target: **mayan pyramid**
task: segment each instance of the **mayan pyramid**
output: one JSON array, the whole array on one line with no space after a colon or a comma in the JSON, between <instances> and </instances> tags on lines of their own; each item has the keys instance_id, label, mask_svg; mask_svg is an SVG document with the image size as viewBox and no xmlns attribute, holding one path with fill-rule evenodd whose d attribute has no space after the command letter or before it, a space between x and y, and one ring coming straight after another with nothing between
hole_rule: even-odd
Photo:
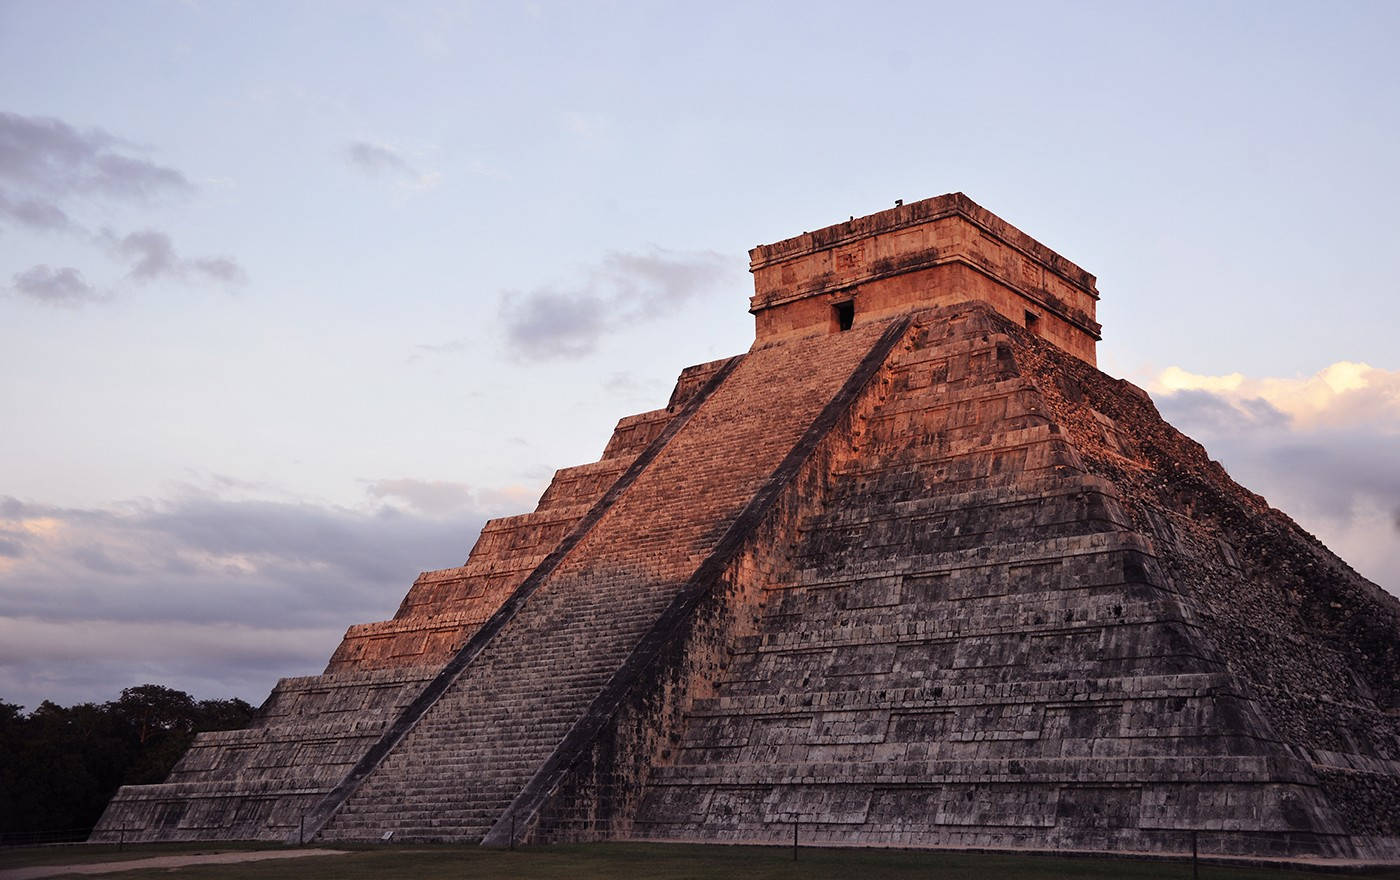
<instances>
[{"instance_id":1,"label":"mayan pyramid","mask_svg":"<svg viewBox=\"0 0 1400 880\"><path fill-rule=\"evenodd\" d=\"M1400 604L1231 477L1200 446L1165 423L1144 391L1096 370L1096 278L957 193L905 205L752 250L756 339L748 353L682 370L667 407L620 420L599 461L558 471L534 512L489 522L463 567L421 574L390 621L351 626L322 675L280 680L249 729L201 735L164 784L121 788L94 839L256 839L522 841L625 839L749 842L790 840L794 822L809 843L1164 852L1201 851L1231 855L1400 859Z\"/></svg>"}]
</instances>

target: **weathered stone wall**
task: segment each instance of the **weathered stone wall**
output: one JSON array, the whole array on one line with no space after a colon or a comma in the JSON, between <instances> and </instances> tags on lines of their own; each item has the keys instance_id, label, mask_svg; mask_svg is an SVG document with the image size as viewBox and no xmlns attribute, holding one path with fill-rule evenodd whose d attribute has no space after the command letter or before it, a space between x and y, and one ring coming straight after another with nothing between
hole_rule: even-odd
<instances>
[{"instance_id":1,"label":"weathered stone wall","mask_svg":"<svg viewBox=\"0 0 1400 880\"><path fill-rule=\"evenodd\" d=\"M1073 360L1078 373L1100 375L977 304L927 314L922 344L898 356L891 397L871 416L860 451L837 473L829 509L802 525L802 540L770 551L791 566L767 591L757 634L732 643L733 659L712 697L693 700L686 713L682 746L649 774L633 834L658 839L787 840L796 821L808 840L863 844L1183 851L1195 829L1207 851L1256 854L1377 855L1352 835L1378 833L1375 821L1353 831L1309 762L1277 739L1264 704L1222 652L1195 601L1195 584L1174 578L1153 539L1142 534L1114 481L1092 472L1079 452L1085 436L1062 427L1061 399L1044 394L1039 375L1021 363L1042 358L1051 374ZM1084 407L1075 417L1101 448L1111 449L1112 419ZM1140 401L1114 382L1113 394Z\"/></svg>"}]
</instances>

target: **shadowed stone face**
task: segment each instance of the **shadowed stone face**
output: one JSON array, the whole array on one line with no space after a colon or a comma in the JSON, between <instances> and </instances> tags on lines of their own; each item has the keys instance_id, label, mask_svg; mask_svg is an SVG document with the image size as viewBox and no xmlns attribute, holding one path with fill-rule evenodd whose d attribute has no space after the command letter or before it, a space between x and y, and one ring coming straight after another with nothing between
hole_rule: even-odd
<instances>
[{"instance_id":1,"label":"shadowed stone face","mask_svg":"<svg viewBox=\"0 0 1400 880\"><path fill-rule=\"evenodd\" d=\"M747 355L685 369L666 408L621 419L599 462L560 470L534 512L489 523L463 567L421 574L391 621L352 626L322 676L281 681L249 730L201 735L164 785L122 788L95 839L277 838L466 840L639 838L785 842L798 822L807 841L835 844L1189 852L1194 832L1204 852L1289 857L1400 859L1400 605L1226 475L1199 446L1164 422L1143 392L1094 369L1094 278L957 194L916 203L753 250L757 342Z\"/></svg>"}]
</instances>

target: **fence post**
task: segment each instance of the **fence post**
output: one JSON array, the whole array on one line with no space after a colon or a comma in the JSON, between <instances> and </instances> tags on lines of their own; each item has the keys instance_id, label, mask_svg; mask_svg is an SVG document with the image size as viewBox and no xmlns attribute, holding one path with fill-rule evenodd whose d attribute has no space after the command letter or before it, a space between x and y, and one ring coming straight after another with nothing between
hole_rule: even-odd
<instances>
[{"instance_id":1,"label":"fence post","mask_svg":"<svg viewBox=\"0 0 1400 880\"><path fill-rule=\"evenodd\" d=\"M1192 872L1193 880L1199 880L1198 853L1198 832L1193 829L1191 833L1192 847Z\"/></svg>"},{"instance_id":2,"label":"fence post","mask_svg":"<svg viewBox=\"0 0 1400 880\"><path fill-rule=\"evenodd\" d=\"M119 840L118 851L121 852L124 847L124 843L125 827L123 824L119 829Z\"/></svg>"},{"instance_id":3,"label":"fence post","mask_svg":"<svg viewBox=\"0 0 1400 880\"><path fill-rule=\"evenodd\" d=\"M509 845L509 850L514 851L515 847L516 827L516 815L512 810L511 817L511 825Z\"/></svg>"},{"instance_id":4,"label":"fence post","mask_svg":"<svg viewBox=\"0 0 1400 880\"><path fill-rule=\"evenodd\" d=\"M793 822L793 860L798 861L798 829L799 823L796 821Z\"/></svg>"},{"instance_id":5,"label":"fence post","mask_svg":"<svg viewBox=\"0 0 1400 880\"><path fill-rule=\"evenodd\" d=\"M304 833L304 822L305 818L304 813L300 815L299 824L299 844L304 846L305 842Z\"/></svg>"}]
</instances>

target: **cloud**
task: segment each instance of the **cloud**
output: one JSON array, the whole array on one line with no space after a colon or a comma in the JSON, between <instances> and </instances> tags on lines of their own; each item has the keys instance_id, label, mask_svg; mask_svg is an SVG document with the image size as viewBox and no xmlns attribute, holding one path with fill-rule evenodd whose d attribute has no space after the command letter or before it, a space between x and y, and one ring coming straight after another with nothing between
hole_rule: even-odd
<instances>
[{"instance_id":1,"label":"cloud","mask_svg":"<svg viewBox=\"0 0 1400 880\"><path fill-rule=\"evenodd\" d=\"M56 270L41 264L15 275L12 283L13 291L24 297L50 305L76 307L105 298L83 279L83 275L76 268L62 267Z\"/></svg>"},{"instance_id":2,"label":"cloud","mask_svg":"<svg viewBox=\"0 0 1400 880\"><path fill-rule=\"evenodd\" d=\"M347 625L388 618L419 571L463 564L489 510L512 498L515 512L530 508L534 493L466 489L455 484L385 479L374 484L381 502L354 509L291 501L227 500L207 491L101 508L64 508L0 496L0 699L32 706L47 698L61 702L110 699L124 687L150 680L209 696L238 695L257 704L279 675L319 673Z\"/></svg>"},{"instance_id":3,"label":"cloud","mask_svg":"<svg viewBox=\"0 0 1400 880\"><path fill-rule=\"evenodd\" d=\"M645 253L608 252L599 265L583 271L583 279L576 287L540 287L528 292L508 291L501 294L500 311L509 348L515 357L540 359L581 357L595 350L602 336L620 327L656 320L679 310L695 298L729 280L733 270L728 260L715 252L676 252L655 248Z\"/></svg>"},{"instance_id":4,"label":"cloud","mask_svg":"<svg viewBox=\"0 0 1400 880\"><path fill-rule=\"evenodd\" d=\"M104 201L142 209L158 196L189 193L195 189L182 172L141 157L137 147L100 129L81 130L60 120L0 112L0 222L31 232L63 232L90 248L96 247L131 264L126 277L139 283L164 278L238 284L246 282L246 272L228 256L207 256L185 261L179 258L169 235L150 229L121 234L105 228L98 234L81 222L81 211ZM37 266L16 276L15 291L32 299L71 306L98 299L76 268L53 271ZM79 220L69 214L77 209Z\"/></svg>"},{"instance_id":5,"label":"cloud","mask_svg":"<svg viewBox=\"0 0 1400 880\"><path fill-rule=\"evenodd\" d=\"M361 141L354 141L347 148L347 155L351 163L363 170L372 173L390 172L416 176L416 171L397 153L386 147Z\"/></svg>"},{"instance_id":6,"label":"cloud","mask_svg":"<svg viewBox=\"0 0 1400 880\"><path fill-rule=\"evenodd\" d=\"M1393 433L1400 433L1400 371L1388 371L1362 363L1339 361L1311 376L1299 378L1249 378L1240 373L1216 376L1194 374L1174 366L1163 371L1154 382L1153 389L1168 393L1187 391L1207 392L1236 408L1248 408L1261 402L1286 415L1300 428L1337 427L1364 424L1380 424Z\"/></svg>"},{"instance_id":7,"label":"cloud","mask_svg":"<svg viewBox=\"0 0 1400 880\"><path fill-rule=\"evenodd\" d=\"M396 151L386 146L362 141L353 141L346 147L346 155L351 164L370 175L395 177L408 184L414 189L425 190L433 188L441 182L442 176L438 171L421 172Z\"/></svg>"},{"instance_id":8,"label":"cloud","mask_svg":"<svg viewBox=\"0 0 1400 880\"><path fill-rule=\"evenodd\" d=\"M21 225L32 229L44 231L61 231L72 227L71 220L65 212L53 203L38 199L11 200L4 192L0 192L0 217L7 218Z\"/></svg>"},{"instance_id":9,"label":"cloud","mask_svg":"<svg viewBox=\"0 0 1400 880\"><path fill-rule=\"evenodd\" d=\"M516 354L538 358L568 358L584 356L597 348L597 342L609 325L608 300L587 292L569 292L537 289L524 295L509 293L502 296L502 311L507 337Z\"/></svg>"},{"instance_id":10,"label":"cloud","mask_svg":"<svg viewBox=\"0 0 1400 880\"><path fill-rule=\"evenodd\" d=\"M375 480L367 485L366 492L371 498L379 500L397 500L406 503L409 508L424 514L439 516L474 509L501 514L524 511L532 508L539 494L538 490L527 487L508 487L501 489L474 489L462 483L443 481L429 481L409 478Z\"/></svg>"},{"instance_id":11,"label":"cloud","mask_svg":"<svg viewBox=\"0 0 1400 880\"><path fill-rule=\"evenodd\" d=\"M181 259L176 253L170 236L156 230L148 229L119 237L109 230L104 230L104 237L116 254L132 262L127 277L140 282L147 282L160 279L185 279L192 275L229 284L241 284L247 281L246 273L236 262L226 257L210 257L187 260Z\"/></svg>"},{"instance_id":12,"label":"cloud","mask_svg":"<svg viewBox=\"0 0 1400 880\"><path fill-rule=\"evenodd\" d=\"M230 284L242 284L247 282L247 275L243 268L230 258L224 257L201 258L190 261L189 266L193 271L210 279Z\"/></svg>"},{"instance_id":13,"label":"cloud","mask_svg":"<svg viewBox=\"0 0 1400 880\"><path fill-rule=\"evenodd\" d=\"M464 484L444 481L429 481L403 478L372 482L367 488L367 494L376 499L395 498L407 502L410 507L423 513L440 514L468 508L474 500L472 490Z\"/></svg>"},{"instance_id":14,"label":"cloud","mask_svg":"<svg viewBox=\"0 0 1400 880\"><path fill-rule=\"evenodd\" d=\"M605 382L603 387L610 391L621 393L634 393L643 389L643 385L632 373L625 371L618 371L611 374Z\"/></svg>"},{"instance_id":15,"label":"cloud","mask_svg":"<svg viewBox=\"0 0 1400 880\"><path fill-rule=\"evenodd\" d=\"M432 354L447 354L456 353L468 350L473 347L473 341L467 337L459 337L439 344L419 344L415 347L421 352ZM410 362L417 360L421 356L417 354L410 358Z\"/></svg>"},{"instance_id":16,"label":"cloud","mask_svg":"<svg viewBox=\"0 0 1400 880\"><path fill-rule=\"evenodd\" d=\"M153 230L148 230L129 234L117 241L116 246L118 253L135 261L127 276L139 280L149 280L178 273L180 265L169 236Z\"/></svg>"},{"instance_id":17,"label":"cloud","mask_svg":"<svg viewBox=\"0 0 1400 880\"><path fill-rule=\"evenodd\" d=\"M192 186L181 172L129 154L131 146L99 129L79 130L59 120L45 117L28 117L0 111L0 178L27 189L53 194L99 195L121 199L143 200L157 195L191 190Z\"/></svg>"},{"instance_id":18,"label":"cloud","mask_svg":"<svg viewBox=\"0 0 1400 880\"><path fill-rule=\"evenodd\" d=\"M1234 477L1295 518L1360 571L1393 592L1400 593L1400 544L1395 539L1400 496L1400 372L1342 360L1309 377L1253 378L1237 373L1221 376L1196 375L1174 366L1162 372L1149 386L1168 419L1203 443Z\"/></svg>"}]
</instances>

